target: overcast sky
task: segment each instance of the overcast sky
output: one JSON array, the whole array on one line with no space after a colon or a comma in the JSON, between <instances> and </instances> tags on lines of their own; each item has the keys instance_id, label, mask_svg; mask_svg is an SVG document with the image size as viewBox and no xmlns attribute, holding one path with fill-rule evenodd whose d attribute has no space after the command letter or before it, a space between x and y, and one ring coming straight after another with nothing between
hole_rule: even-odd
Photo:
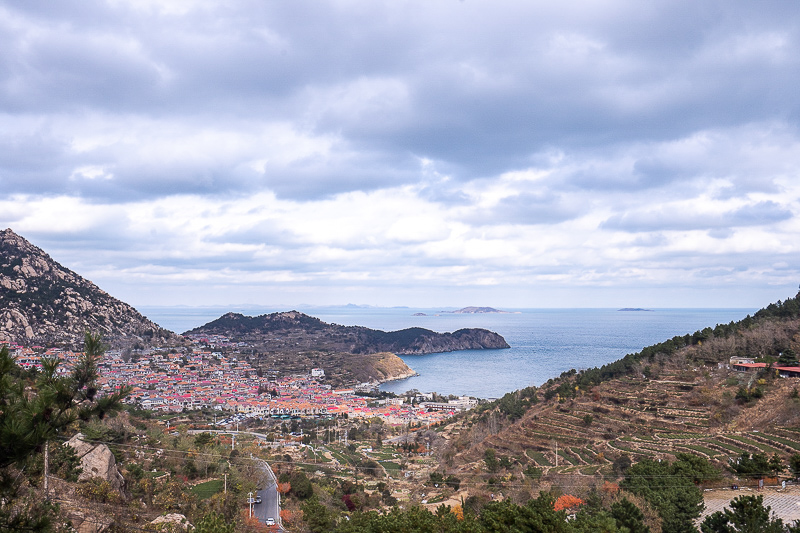
<instances>
[{"instance_id":1,"label":"overcast sky","mask_svg":"<svg viewBox=\"0 0 800 533\"><path fill-rule=\"evenodd\" d=\"M389 1L13 0L0 3L0 221L106 291L134 305L290 304L535 307L756 307L796 294L800 276L800 4L792 1L609 0L550 2L451 0Z\"/></svg>"}]
</instances>

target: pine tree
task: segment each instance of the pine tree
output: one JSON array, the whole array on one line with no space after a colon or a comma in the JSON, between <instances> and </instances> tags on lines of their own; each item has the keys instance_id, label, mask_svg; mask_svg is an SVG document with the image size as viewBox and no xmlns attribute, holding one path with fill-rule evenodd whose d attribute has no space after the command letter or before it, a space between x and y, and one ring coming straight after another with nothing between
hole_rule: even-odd
<instances>
[{"instance_id":1,"label":"pine tree","mask_svg":"<svg viewBox=\"0 0 800 533\"><path fill-rule=\"evenodd\" d=\"M42 451L45 444L58 438L77 420L101 419L120 410L122 400L129 392L124 388L104 396L98 396L96 381L98 377L97 364L105 349L101 337L86 332L84 354L76 364L70 376L58 376L59 359L42 359L42 370L34 381L19 368L5 345L0 350L0 530L48 531L52 526L53 509L46 500L21 494L19 489L24 478L23 465L32 456Z\"/></svg>"},{"instance_id":2,"label":"pine tree","mask_svg":"<svg viewBox=\"0 0 800 533\"><path fill-rule=\"evenodd\" d=\"M627 498L623 498L611 505L611 515L616 521L618 526L627 528L632 533L649 533L650 529L644 524L644 515L641 510L632 503Z\"/></svg>"},{"instance_id":3,"label":"pine tree","mask_svg":"<svg viewBox=\"0 0 800 533\"><path fill-rule=\"evenodd\" d=\"M729 507L720 512L718 511L708 516L701 525L701 532L706 533L783 533L785 529L781 519L771 517L771 508L763 506L763 496L740 496L730 502Z\"/></svg>"}]
</instances>

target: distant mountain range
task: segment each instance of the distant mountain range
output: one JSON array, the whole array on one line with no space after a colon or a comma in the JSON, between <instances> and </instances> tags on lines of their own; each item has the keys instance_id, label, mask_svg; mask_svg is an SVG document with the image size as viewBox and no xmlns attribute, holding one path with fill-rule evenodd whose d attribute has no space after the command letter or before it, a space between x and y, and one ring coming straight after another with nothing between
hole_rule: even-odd
<instances>
[{"instance_id":1,"label":"distant mountain range","mask_svg":"<svg viewBox=\"0 0 800 533\"><path fill-rule=\"evenodd\" d=\"M0 340L28 344L81 346L86 330L102 333L106 341L119 346L141 344L148 345L182 341L179 337L149 320L129 305L111 296L86 279L59 264L43 251L9 229L0 232Z\"/></svg>"}]
</instances>

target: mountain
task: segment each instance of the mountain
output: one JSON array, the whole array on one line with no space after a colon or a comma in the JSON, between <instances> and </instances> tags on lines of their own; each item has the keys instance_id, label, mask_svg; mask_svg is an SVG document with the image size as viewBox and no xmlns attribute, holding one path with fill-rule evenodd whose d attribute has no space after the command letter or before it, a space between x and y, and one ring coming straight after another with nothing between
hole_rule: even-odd
<instances>
[{"instance_id":1,"label":"mountain","mask_svg":"<svg viewBox=\"0 0 800 533\"><path fill-rule=\"evenodd\" d=\"M129 305L111 296L86 279L59 264L43 251L9 229L0 232L0 339L27 345L36 344L78 346L82 344L85 331L100 332L105 340L115 346L142 344L157 344L180 341L178 337L149 320Z\"/></svg>"},{"instance_id":2,"label":"mountain","mask_svg":"<svg viewBox=\"0 0 800 533\"><path fill-rule=\"evenodd\" d=\"M282 352L308 350L327 350L355 354L389 352L402 355L435 353L469 349L493 349L510 348L504 338L498 334L484 329L474 328L458 330L452 333L439 333L422 328L411 328L390 332L375 330L359 326L344 326L326 323L317 318L295 311L290 311L251 317L236 313L228 313L205 325L186 332L184 335L221 335L229 337L233 340L263 343L262 349L266 352Z\"/></svg>"}]
</instances>

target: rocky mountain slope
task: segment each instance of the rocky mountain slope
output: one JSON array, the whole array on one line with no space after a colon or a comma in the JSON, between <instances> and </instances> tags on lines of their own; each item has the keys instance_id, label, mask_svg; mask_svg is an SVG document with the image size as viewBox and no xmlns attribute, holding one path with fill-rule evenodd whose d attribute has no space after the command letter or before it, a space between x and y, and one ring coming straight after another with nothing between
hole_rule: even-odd
<instances>
[{"instance_id":1,"label":"rocky mountain slope","mask_svg":"<svg viewBox=\"0 0 800 533\"><path fill-rule=\"evenodd\" d=\"M28 344L80 346L86 330L101 333L106 341L115 345L154 344L179 341L178 337L147 319L129 305L109 295L94 284L56 262L46 253L9 229L0 232L0 340Z\"/></svg>"},{"instance_id":2,"label":"rocky mountain slope","mask_svg":"<svg viewBox=\"0 0 800 533\"><path fill-rule=\"evenodd\" d=\"M422 328L411 328L390 332L375 330L360 326L344 326L326 323L318 319L296 311L291 311L251 317L236 313L229 313L201 327L188 331L184 335L209 335L214 334L227 336L234 340L261 343L265 352L277 352L306 350L327 350L356 354L387 352L406 355L435 353L469 349L495 349L510 348L504 338L496 333L480 328L461 329L451 333L439 333Z\"/></svg>"}]
</instances>

